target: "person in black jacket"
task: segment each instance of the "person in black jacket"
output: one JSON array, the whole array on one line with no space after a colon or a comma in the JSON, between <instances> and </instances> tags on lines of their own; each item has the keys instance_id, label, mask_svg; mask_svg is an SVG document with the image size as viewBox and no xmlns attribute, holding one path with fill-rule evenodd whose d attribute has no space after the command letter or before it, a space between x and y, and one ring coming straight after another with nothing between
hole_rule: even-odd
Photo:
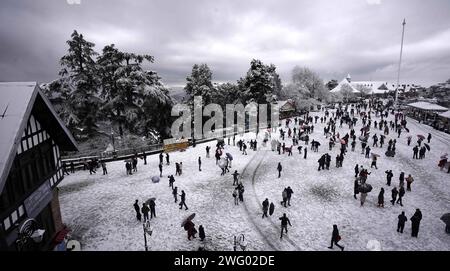
<instances>
[{"instance_id":1,"label":"person in black jacket","mask_svg":"<svg viewBox=\"0 0 450 271\"><path fill-rule=\"evenodd\" d=\"M286 190L287 198L287 205L290 206L290 200L293 193L294 193L290 186L288 186Z\"/></svg>"},{"instance_id":2,"label":"person in black jacket","mask_svg":"<svg viewBox=\"0 0 450 271\"><path fill-rule=\"evenodd\" d=\"M180 208L178 209L182 209L183 206L185 206L185 210L188 210L188 208L185 202L185 199L186 195L183 189L182 192L180 196L181 200L180 198L180 204L179 202Z\"/></svg>"},{"instance_id":3,"label":"person in black jacket","mask_svg":"<svg viewBox=\"0 0 450 271\"><path fill-rule=\"evenodd\" d=\"M281 234L280 239L282 239L283 235L283 228L285 231L287 235L288 230L287 229L287 225L292 226L289 219L286 215L285 212L282 217L279 218L280 221L281 219Z\"/></svg>"},{"instance_id":4,"label":"person in black jacket","mask_svg":"<svg viewBox=\"0 0 450 271\"><path fill-rule=\"evenodd\" d=\"M269 206L269 202L267 198L262 202L263 212L262 218L267 217L269 216L267 214Z\"/></svg>"},{"instance_id":5,"label":"person in black jacket","mask_svg":"<svg viewBox=\"0 0 450 271\"><path fill-rule=\"evenodd\" d=\"M411 235L413 237L418 237L419 228L421 219L422 219L422 214L420 210L421 209L416 209L416 211L412 217L410 219L412 224L412 228Z\"/></svg>"},{"instance_id":6,"label":"person in black jacket","mask_svg":"<svg viewBox=\"0 0 450 271\"><path fill-rule=\"evenodd\" d=\"M399 205L403 207L402 200L403 197L405 193L405 190L403 186L400 186L398 197L397 202L395 202L401 204Z\"/></svg>"},{"instance_id":7,"label":"person in black jacket","mask_svg":"<svg viewBox=\"0 0 450 271\"><path fill-rule=\"evenodd\" d=\"M136 212L136 216L137 220L141 221L141 215L139 206L137 198L136 200L133 206L134 206L134 208Z\"/></svg>"},{"instance_id":8,"label":"person in black jacket","mask_svg":"<svg viewBox=\"0 0 450 271\"><path fill-rule=\"evenodd\" d=\"M151 212L150 218L156 217L155 207L156 205L154 201L155 200L150 200L149 204L150 210L150 214Z\"/></svg>"},{"instance_id":9,"label":"person in black jacket","mask_svg":"<svg viewBox=\"0 0 450 271\"><path fill-rule=\"evenodd\" d=\"M198 165L199 171L203 171L201 169L201 163L202 165L201 158L199 155L198 160Z\"/></svg>"},{"instance_id":10,"label":"person in black jacket","mask_svg":"<svg viewBox=\"0 0 450 271\"><path fill-rule=\"evenodd\" d=\"M356 195L359 194L359 179L357 178L355 178L354 185L354 198L357 199Z\"/></svg>"},{"instance_id":11,"label":"person in black jacket","mask_svg":"<svg viewBox=\"0 0 450 271\"><path fill-rule=\"evenodd\" d=\"M205 234L204 229L202 225L200 225L199 228L198 233L199 231L199 237L201 241L204 241L205 237Z\"/></svg>"},{"instance_id":12,"label":"person in black jacket","mask_svg":"<svg viewBox=\"0 0 450 271\"><path fill-rule=\"evenodd\" d=\"M338 230L337 225L333 225L333 230L332 234L331 243L329 247L327 248L331 249L333 248L333 244L340 248L342 252L344 250L344 246L341 246L337 243L339 242L341 238Z\"/></svg>"},{"instance_id":13,"label":"person in black jacket","mask_svg":"<svg viewBox=\"0 0 450 271\"><path fill-rule=\"evenodd\" d=\"M144 222L148 221L149 220L149 216L148 214L150 210L146 204L144 203L143 202L141 210L143 214L144 218Z\"/></svg>"},{"instance_id":14,"label":"person in black jacket","mask_svg":"<svg viewBox=\"0 0 450 271\"><path fill-rule=\"evenodd\" d=\"M280 162L279 162L277 167L278 173L278 178L282 177L281 176L282 166Z\"/></svg>"},{"instance_id":15,"label":"person in black jacket","mask_svg":"<svg viewBox=\"0 0 450 271\"><path fill-rule=\"evenodd\" d=\"M174 202L177 203L177 195L178 197L177 191L177 187L175 187L172 189L172 193L174 197Z\"/></svg>"},{"instance_id":16,"label":"person in black jacket","mask_svg":"<svg viewBox=\"0 0 450 271\"><path fill-rule=\"evenodd\" d=\"M406 220L407 222L407 216L406 218L405 214L403 210L402 212L398 217L398 221L397 232L403 233L404 228L405 224Z\"/></svg>"},{"instance_id":17,"label":"person in black jacket","mask_svg":"<svg viewBox=\"0 0 450 271\"><path fill-rule=\"evenodd\" d=\"M387 180L387 183L385 183L389 186L391 185L391 181L393 176L392 170L387 170L389 171L385 171Z\"/></svg>"},{"instance_id":18,"label":"person in black jacket","mask_svg":"<svg viewBox=\"0 0 450 271\"><path fill-rule=\"evenodd\" d=\"M357 163L354 169L355 174L355 178L358 177L359 171L359 166Z\"/></svg>"},{"instance_id":19,"label":"person in black jacket","mask_svg":"<svg viewBox=\"0 0 450 271\"><path fill-rule=\"evenodd\" d=\"M384 209L384 188L381 188L380 192L378 196L378 207L383 207Z\"/></svg>"},{"instance_id":20,"label":"person in black jacket","mask_svg":"<svg viewBox=\"0 0 450 271\"><path fill-rule=\"evenodd\" d=\"M391 201L392 205L394 205L396 201L398 193L398 191L396 187L394 187L391 191L392 200Z\"/></svg>"}]
</instances>

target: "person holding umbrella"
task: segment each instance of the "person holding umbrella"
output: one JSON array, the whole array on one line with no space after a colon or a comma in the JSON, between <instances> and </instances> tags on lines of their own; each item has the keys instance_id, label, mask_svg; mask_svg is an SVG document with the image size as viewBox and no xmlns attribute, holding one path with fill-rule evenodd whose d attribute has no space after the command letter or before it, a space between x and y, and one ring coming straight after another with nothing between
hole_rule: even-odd
<instances>
[{"instance_id":1,"label":"person holding umbrella","mask_svg":"<svg viewBox=\"0 0 450 271\"><path fill-rule=\"evenodd\" d=\"M418 236L419 229L421 218L422 220L422 214L420 210L420 209L417 208L415 213L414 214L410 219L412 224L412 229L411 236L417 238Z\"/></svg>"},{"instance_id":2,"label":"person holding umbrella","mask_svg":"<svg viewBox=\"0 0 450 271\"><path fill-rule=\"evenodd\" d=\"M344 250L344 246L339 245L338 243L341 239L341 235L340 237L337 225L334 224L333 226L333 230L332 234L331 243L329 247L328 247L329 249L333 249L333 244L340 248L342 252Z\"/></svg>"}]
</instances>

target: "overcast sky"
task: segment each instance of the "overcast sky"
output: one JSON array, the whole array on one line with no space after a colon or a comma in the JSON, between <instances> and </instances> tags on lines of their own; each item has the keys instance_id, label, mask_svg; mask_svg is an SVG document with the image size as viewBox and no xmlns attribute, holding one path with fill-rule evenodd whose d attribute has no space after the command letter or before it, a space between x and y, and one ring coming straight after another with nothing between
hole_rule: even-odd
<instances>
[{"instance_id":1,"label":"overcast sky","mask_svg":"<svg viewBox=\"0 0 450 271\"><path fill-rule=\"evenodd\" d=\"M257 58L276 65L284 83L289 82L292 68L297 65L308 67L318 72L324 80L341 79L350 73L354 80L375 80L396 81L403 18L406 18L406 25L401 80L427 86L450 79L450 0L344 0L313 1L287 0L203 0L155 1L83 0L1 0L0 17L0 81L34 81L45 82L58 78L59 59L67 50L66 42L75 28L96 45L96 51L100 52L104 45L114 43L121 50L154 55L156 61L147 68L157 71L168 86L184 85L186 77L195 63L207 63L213 71L213 81L230 81L234 82L248 70L251 59ZM80 1L80 4L69 4Z\"/></svg>"}]
</instances>

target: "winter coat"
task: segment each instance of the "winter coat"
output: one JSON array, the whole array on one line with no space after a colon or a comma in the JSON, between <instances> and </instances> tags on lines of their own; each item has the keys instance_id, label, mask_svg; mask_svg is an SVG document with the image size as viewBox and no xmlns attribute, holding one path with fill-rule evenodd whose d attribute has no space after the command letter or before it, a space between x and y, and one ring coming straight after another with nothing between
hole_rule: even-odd
<instances>
[{"instance_id":1,"label":"winter coat","mask_svg":"<svg viewBox=\"0 0 450 271\"><path fill-rule=\"evenodd\" d=\"M398 224L400 225L404 225L407 220L407 217L405 215L401 214L398 216Z\"/></svg>"},{"instance_id":2,"label":"winter coat","mask_svg":"<svg viewBox=\"0 0 450 271\"><path fill-rule=\"evenodd\" d=\"M283 216L278 219L281 220L281 225L283 226L287 226L289 224L291 226L292 226L290 222L289 218L285 217L287 216Z\"/></svg>"},{"instance_id":3,"label":"winter coat","mask_svg":"<svg viewBox=\"0 0 450 271\"><path fill-rule=\"evenodd\" d=\"M380 191L379 195L378 196L378 204L384 204L384 191Z\"/></svg>"},{"instance_id":4,"label":"winter coat","mask_svg":"<svg viewBox=\"0 0 450 271\"><path fill-rule=\"evenodd\" d=\"M199 231L198 229L199 235L199 237L202 241L205 237L205 234L203 226L201 226L203 225L199 226Z\"/></svg>"}]
</instances>

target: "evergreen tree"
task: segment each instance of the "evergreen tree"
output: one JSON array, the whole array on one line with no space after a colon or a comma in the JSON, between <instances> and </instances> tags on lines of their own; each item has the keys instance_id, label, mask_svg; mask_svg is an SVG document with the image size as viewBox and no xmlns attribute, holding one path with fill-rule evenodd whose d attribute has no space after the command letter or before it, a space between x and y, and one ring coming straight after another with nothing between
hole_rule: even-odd
<instances>
[{"instance_id":1,"label":"evergreen tree","mask_svg":"<svg viewBox=\"0 0 450 271\"><path fill-rule=\"evenodd\" d=\"M191 75L186 78L187 83L186 84L185 89L187 96L188 103L192 106L193 102L194 96L202 96L203 105L207 105L207 104L211 103L211 97L214 91L214 87L212 83L212 73L207 64L195 64L192 69Z\"/></svg>"},{"instance_id":2,"label":"evergreen tree","mask_svg":"<svg viewBox=\"0 0 450 271\"><path fill-rule=\"evenodd\" d=\"M82 34L78 34L75 30L71 35L71 39L66 42L69 46L68 53L61 58L60 62L62 69L59 74L61 75L61 93L66 97L66 105L69 109L66 118L66 122L71 130L77 134L78 131L86 135L92 135L96 128L96 122L100 100L97 95L99 81L96 64L94 58L97 54L94 50L94 43L85 40Z\"/></svg>"},{"instance_id":3,"label":"evergreen tree","mask_svg":"<svg viewBox=\"0 0 450 271\"><path fill-rule=\"evenodd\" d=\"M247 73L245 78L241 78L238 82L238 86L242 92L243 98L246 103L253 102L251 101L261 104L272 101L275 85L274 75L275 73L275 65L266 66L259 60L253 59L250 64L250 67Z\"/></svg>"}]
</instances>

